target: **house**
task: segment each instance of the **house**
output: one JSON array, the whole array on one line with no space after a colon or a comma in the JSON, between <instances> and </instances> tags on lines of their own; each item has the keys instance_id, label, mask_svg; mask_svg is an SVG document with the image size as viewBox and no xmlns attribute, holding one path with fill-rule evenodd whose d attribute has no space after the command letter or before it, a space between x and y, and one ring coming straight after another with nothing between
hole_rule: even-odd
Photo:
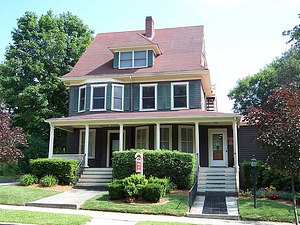
<instances>
[{"instance_id":1,"label":"house","mask_svg":"<svg viewBox=\"0 0 300 225\"><path fill-rule=\"evenodd\" d=\"M146 20L145 30L98 34L74 67L71 72L61 77L62 81L70 87L69 116L62 118L55 118L46 120L50 125L49 158L56 157L76 157L86 155L84 162L87 176L84 185L96 178L92 176L97 170L108 171L111 175L111 161L113 151L121 151L127 149L167 149L196 154L197 164L199 168L199 179L218 173L222 175L231 173L231 181L223 187L215 186L219 182L209 183L207 179L201 180L202 186L197 187L200 193L206 188L213 188L217 191L228 187L230 192L237 192L239 188L239 157L251 159L253 153L247 149L249 145L249 134L245 131L239 134L239 130L241 115L233 113L222 113L217 111L217 101L212 87L205 53L204 26L197 26L160 29L155 29L153 20L150 15ZM68 155L53 155L54 136L55 128L68 131L67 150ZM241 144L238 139L240 135L248 139ZM91 176L87 177L89 169ZM247 150L241 153L243 148Z\"/></svg>"}]
</instances>

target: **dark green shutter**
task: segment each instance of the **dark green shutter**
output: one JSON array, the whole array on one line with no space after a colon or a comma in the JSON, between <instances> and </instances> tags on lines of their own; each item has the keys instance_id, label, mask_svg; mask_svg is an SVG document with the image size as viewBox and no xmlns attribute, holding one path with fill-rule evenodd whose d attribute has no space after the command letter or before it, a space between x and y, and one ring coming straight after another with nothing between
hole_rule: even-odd
<instances>
[{"instance_id":1,"label":"dark green shutter","mask_svg":"<svg viewBox=\"0 0 300 225\"><path fill-rule=\"evenodd\" d=\"M139 107L140 103L139 105L140 93L140 88L139 86L135 86L134 89L134 110L139 110Z\"/></svg>"},{"instance_id":2,"label":"dark green shutter","mask_svg":"<svg viewBox=\"0 0 300 225\"><path fill-rule=\"evenodd\" d=\"M152 67L153 65L154 56L153 58L154 53L153 50L148 50L148 67Z\"/></svg>"},{"instance_id":3,"label":"dark green shutter","mask_svg":"<svg viewBox=\"0 0 300 225\"><path fill-rule=\"evenodd\" d=\"M112 96L112 85L107 85L107 89L106 102L106 109L109 110L111 109L111 105L112 99L111 100Z\"/></svg>"},{"instance_id":4,"label":"dark green shutter","mask_svg":"<svg viewBox=\"0 0 300 225\"><path fill-rule=\"evenodd\" d=\"M124 111L128 111L131 109L129 108L130 102L130 90L129 86L125 86L124 91Z\"/></svg>"},{"instance_id":5,"label":"dark green shutter","mask_svg":"<svg viewBox=\"0 0 300 225\"><path fill-rule=\"evenodd\" d=\"M166 100L165 104L165 108L167 109L171 109L171 85L166 85L165 88L165 95L166 97L165 102Z\"/></svg>"},{"instance_id":6,"label":"dark green shutter","mask_svg":"<svg viewBox=\"0 0 300 225\"><path fill-rule=\"evenodd\" d=\"M79 88L74 88L73 91L73 111L77 112L78 110L78 104L79 92Z\"/></svg>"},{"instance_id":7,"label":"dark green shutter","mask_svg":"<svg viewBox=\"0 0 300 225\"><path fill-rule=\"evenodd\" d=\"M157 88L157 109L163 109L163 85L158 85Z\"/></svg>"},{"instance_id":8,"label":"dark green shutter","mask_svg":"<svg viewBox=\"0 0 300 225\"><path fill-rule=\"evenodd\" d=\"M195 85L192 83L190 83L189 86L189 108L194 109L195 107Z\"/></svg>"},{"instance_id":9,"label":"dark green shutter","mask_svg":"<svg viewBox=\"0 0 300 225\"><path fill-rule=\"evenodd\" d=\"M91 92L91 86L86 86L86 90L85 101L85 109L86 111L90 110L90 106Z\"/></svg>"},{"instance_id":10,"label":"dark green shutter","mask_svg":"<svg viewBox=\"0 0 300 225\"><path fill-rule=\"evenodd\" d=\"M118 69L119 67L119 52L115 52L114 55L113 63L113 67L114 69Z\"/></svg>"}]
</instances>

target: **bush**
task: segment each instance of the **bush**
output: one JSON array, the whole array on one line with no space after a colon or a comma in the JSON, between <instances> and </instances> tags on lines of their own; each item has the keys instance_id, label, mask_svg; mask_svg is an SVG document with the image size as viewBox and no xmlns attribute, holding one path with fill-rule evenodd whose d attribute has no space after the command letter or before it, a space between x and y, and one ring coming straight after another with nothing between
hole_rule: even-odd
<instances>
[{"instance_id":1,"label":"bush","mask_svg":"<svg viewBox=\"0 0 300 225\"><path fill-rule=\"evenodd\" d=\"M57 185L58 184L58 180L52 175L47 175L41 178L39 183L43 186L46 187L50 187L54 185Z\"/></svg>"},{"instance_id":2,"label":"bush","mask_svg":"<svg viewBox=\"0 0 300 225\"><path fill-rule=\"evenodd\" d=\"M78 164L78 161L74 160L56 159L39 158L41 159L30 160L30 165L32 169L32 174L36 175L39 179L49 174L51 174L56 177L59 181L59 183L65 184L69 184L74 182L74 173L76 168Z\"/></svg>"},{"instance_id":3,"label":"bush","mask_svg":"<svg viewBox=\"0 0 300 225\"><path fill-rule=\"evenodd\" d=\"M22 176L21 176L19 180L19 181L22 186L26 186L31 185L37 183L38 183L38 178L34 175L30 174L26 174Z\"/></svg>"},{"instance_id":4,"label":"bush","mask_svg":"<svg viewBox=\"0 0 300 225\"><path fill-rule=\"evenodd\" d=\"M114 180L113 182L108 184L108 188L110 199L119 199L123 197L124 195L124 188L125 188L123 184L123 181L121 180Z\"/></svg>"},{"instance_id":5,"label":"bush","mask_svg":"<svg viewBox=\"0 0 300 225\"><path fill-rule=\"evenodd\" d=\"M163 185L162 185L158 183L149 183L149 184L145 186L145 199L151 202L158 202L163 195L164 189Z\"/></svg>"},{"instance_id":6,"label":"bush","mask_svg":"<svg viewBox=\"0 0 300 225\"><path fill-rule=\"evenodd\" d=\"M123 179L129 176L135 172L135 154L138 152L143 152L144 163L143 165L144 169L144 173L146 177L154 176L160 178L169 177L172 182L180 189L189 189L192 187L194 180L195 160L195 156L193 154L185 153L177 152L179 151L159 150L154 151L152 150L131 150L127 151L115 151L113 154L112 164L113 166L113 179Z\"/></svg>"},{"instance_id":7,"label":"bush","mask_svg":"<svg viewBox=\"0 0 300 225\"><path fill-rule=\"evenodd\" d=\"M125 192L125 196L128 197L133 197L141 199L143 198L143 191L141 187L147 184L148 184L148 180L144 177L146 176L142 176L139 174L132 174L131 176L123 179L123 184L125 188L124 190Z\"/></svg>"},{"instance_id":8,"label":"bush","mask_svg":"<svg viewBox=\"0 0 300 225\"><path fill-rule=\"evenodd\" d=\"M149 179L149 183L154 183L162 185L162 198L166 193L166 188L168 184L168 180L169 179L165 178L162 179L151 176Z\"/></svg>"}]
</instances>

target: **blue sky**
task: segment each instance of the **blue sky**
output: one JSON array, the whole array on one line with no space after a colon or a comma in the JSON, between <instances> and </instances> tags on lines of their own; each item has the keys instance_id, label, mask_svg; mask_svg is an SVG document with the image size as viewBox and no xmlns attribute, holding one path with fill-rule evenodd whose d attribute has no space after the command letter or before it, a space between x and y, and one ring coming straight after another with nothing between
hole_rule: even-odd
<instances>
[{"instance_id":1,"label":"blue sky","mask_svg":"<svg viewBox=\"0 0 300 225\"><path fill-rule=\"evenodd\" d=\"M204 25L207 59L213 85L216 83L219 111L224 112L231 112L232 104L227 97L229 90L236 86L236 81L248 75L253 75L290 47L286 43L288 37L282 37L282 32L293 28L296 24L300 24L298 16L300 12L300 0L294 0L168 0L84 0L4 0L0 0L1 5L0 12L1 27L0 32L0 63L4 60L5 47L11 42L11 32L16 26L18 18L24 15L25 11L33 11L39 15L44 14L51 8L55 15L69 11L81 18L86 25L96 33L144 29L146 15L151 15L155 22L155 28L179 27L184 26Z\"/></svg>"}]
</instances>

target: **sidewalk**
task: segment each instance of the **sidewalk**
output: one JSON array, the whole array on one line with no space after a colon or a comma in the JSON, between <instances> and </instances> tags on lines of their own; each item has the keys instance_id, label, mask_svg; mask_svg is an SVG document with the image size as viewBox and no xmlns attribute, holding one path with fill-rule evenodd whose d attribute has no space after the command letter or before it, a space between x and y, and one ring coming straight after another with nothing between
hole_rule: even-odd
<instances>
[{"instance_id":1,"label":"sidewalk","mask_svg":"<svg viewBox=\"0 0 300 225\"><path fill-rule=\"evenodd\" d=\"M45 208L25 206L0 205L0 209L22 210L26 210L39 212L58 213L70 214L81 215L88 215L94 217L91 221L86 224L89 225L133 225L141 221L148 221L171 222L176 222L187 223L200 224L223 225L276 225L292 225L289 223L279 223L265 222L243 221L214 219L196 218L183 217L165 216L152 215L140 214L120 213L108 212L95 211L81 210L77 210L54 208Z\"/></svg>"}]
</instances>

